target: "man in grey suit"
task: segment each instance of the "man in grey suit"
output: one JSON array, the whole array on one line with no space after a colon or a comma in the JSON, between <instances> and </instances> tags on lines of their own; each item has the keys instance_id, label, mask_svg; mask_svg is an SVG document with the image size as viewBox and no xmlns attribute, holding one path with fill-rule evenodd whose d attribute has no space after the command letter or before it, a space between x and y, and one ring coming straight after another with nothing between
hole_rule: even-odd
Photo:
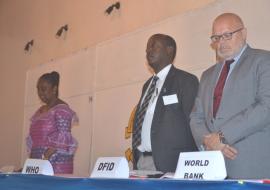
<instances>
[{"instance_id":1,"label":"man in grey suit","mask_svg":"<svg viewBox=\"0 0 270 190\"><path fill-rule=\"evenodd\" d=\"M247 31L241 19L238 15L231 13L224 13L216 18L213 23L212 34L211 38L212 42L212 46L216 51L219 62L205 71L202 75L200 83L199 90L191 116L190 126L196 143L199 148L207 150L220 150L223 154L225 158L228 178L239 179L251 179L270 178L270 148L270 108L270 52L264 50L252 49L246 43L246 39Z\"/></svg>"},{"instance_id":2,"label":"man in grey suit","mask_svg":"<svg viewBox=\"0 0 270 190\"><path fill-rule=\"evenodd\" d=\"M134 169L145 170L155 170L165 172L174 172L176 168L177 163L180 152L193 151L197 150L195 142L192 136L189 124L189 117L197 92L199 83L197 77L184 71L175 68L172 64L176 54L176 44L174 39L168 35L160 34L154 34L148 41L146 51L146 55L149 66L153 69L154 75L144 84L141 97L137 107L133 129L133 136L132 141L134 160Z\"/></svg>"}]
</instances>

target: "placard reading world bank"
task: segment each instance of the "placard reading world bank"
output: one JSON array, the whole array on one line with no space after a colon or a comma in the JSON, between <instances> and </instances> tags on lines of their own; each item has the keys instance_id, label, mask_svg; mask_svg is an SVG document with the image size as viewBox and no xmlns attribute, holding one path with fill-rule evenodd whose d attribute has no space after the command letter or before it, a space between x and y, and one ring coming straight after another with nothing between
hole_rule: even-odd
<instances>
[{"instance_id":1,"label":"placard reading world bank","mask_svg":"<svg viewBox=\"0 0 270 190\"><path fill-rule=\"evenodd\" d=\"M205 151L201 152L190 152L180 153L180 154L174 178L179 179L185 179L216 180L221 180L225 179L227 175L224 158L222 153L219 151Z\"/></svg>"}]
</instances>

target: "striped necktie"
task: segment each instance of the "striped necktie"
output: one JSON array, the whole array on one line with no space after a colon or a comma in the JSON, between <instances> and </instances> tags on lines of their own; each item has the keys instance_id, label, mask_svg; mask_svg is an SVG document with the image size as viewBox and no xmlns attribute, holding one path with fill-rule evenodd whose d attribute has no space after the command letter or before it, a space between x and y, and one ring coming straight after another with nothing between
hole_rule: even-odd
<instances>
[{"instance_id":1,"label":"striped necktie","mask_svg":"<svg viewBox=\"0 0 270 190\"><path fill-rule=\"evenodd\" d=\"M151 100L156 87L156 83L159 77L155 76L153 78L150 86L141 105L142 106L140 106L135 119L135 123L133 131L132 146L134 151L141 143L141 136L142 126L146 113L150 100Z\"/></svg>"}]
</instances>

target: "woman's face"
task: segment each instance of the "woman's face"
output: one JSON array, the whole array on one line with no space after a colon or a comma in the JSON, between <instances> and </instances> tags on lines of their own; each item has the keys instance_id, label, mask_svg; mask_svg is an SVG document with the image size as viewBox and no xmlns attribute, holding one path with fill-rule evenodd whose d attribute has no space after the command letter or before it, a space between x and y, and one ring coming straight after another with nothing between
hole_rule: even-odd
<instances>
[{"instance_id":1,"label":"woman's face","mask_svg":"<svg viewBox=\"0 0 270 190\"><path fill-rule=\"evenodd\" d=\"M51 101L57 97L57 86L54 86L53 88L52 84L51 84L47 81L43 79L40 79L38 82L37 87L38 95L41 101L47 104L51 102Z\"/></svg>"}]
</instances>

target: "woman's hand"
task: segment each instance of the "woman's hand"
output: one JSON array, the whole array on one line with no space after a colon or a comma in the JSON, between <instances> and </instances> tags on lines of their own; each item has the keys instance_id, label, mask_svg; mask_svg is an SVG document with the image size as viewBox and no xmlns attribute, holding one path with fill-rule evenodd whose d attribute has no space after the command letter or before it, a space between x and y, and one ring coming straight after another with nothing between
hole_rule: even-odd
<instances>
[{"instance_id":1,"label":"woman's hand","mask_svg":"<svg viewBox=\"0 0 270 190\"><path fill-rule=\"evenodd\" d=\"M49 160L52 155L56 152L56 149L52 148L49 148L44 152L43 157L44 160Z\"/></svg>"}]
</instances>

